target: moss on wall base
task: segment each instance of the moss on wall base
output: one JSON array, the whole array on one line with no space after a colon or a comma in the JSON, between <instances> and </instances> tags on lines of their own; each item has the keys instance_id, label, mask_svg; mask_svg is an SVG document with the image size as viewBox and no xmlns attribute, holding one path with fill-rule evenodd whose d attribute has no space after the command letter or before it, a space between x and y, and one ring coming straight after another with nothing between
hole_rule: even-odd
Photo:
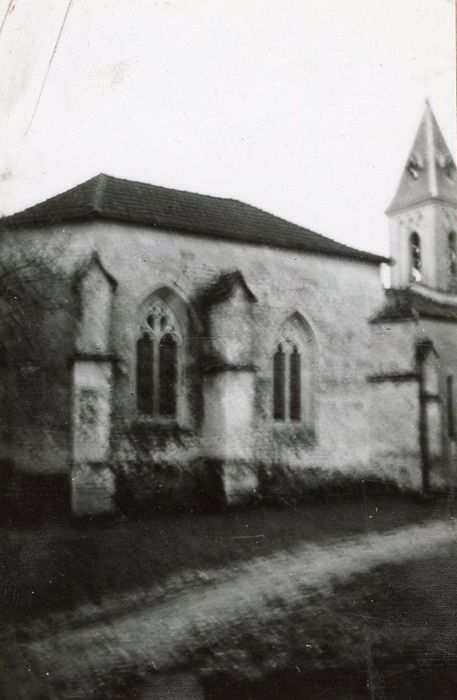
<instances>
[{"instance_id":1,"label":"moss on wall base","mask_svg":"<svg viewBox=\"0 0 457 700\"><path fill-rule=\"evenodd\" d=\"M230 506L245 506L260 502L275 505L291 505L319 500L325 501L350 497L361 497L365 494L380 494L409 492L413 490L403 489L392 479L377 478L370 474L356 476L338 471L321 468L291 468L281 464L268 465L235 461L230 463L219 460L198 459L185 464L173 464L162 461L136 462L125 462L114 467L117 487L116 499L119 510L127 515L140 516L163 513L196 512L219 509Z\"/></svg>"},{"instance_id":2,"label":"moss on wall base","mask_svg":"<svg viewBox=\"0 0 457 700\"><path fill-rule=\"evenodd\" d=\"M392 479L377 478L371 474L350 474L339 471L315 467L308 467L304 469L291 468L282 464L274 465L260 465L258 470L259 488L259 499L270 504L289 505L316 500L327 500L335 498L352 497L360 497L366 494L373 494L396 493L401 490L396 482Z\"/></svg>"},{"instance_id":3,"label":"moss on wall base","mask_svg":"<svg viewBox=\"0 0 457 700\"><path fill-rule=\"evenodd\" d=\"M205 466L202 460L197 459L189 462L180 464L157 460L142 461L144 460L118 462L112 466L116 479L116 495L115 499L118 510L127 515L135 517L157 514L161 514L198 511L204 508L208 499L208 490L205 477Z\"/></svg>"},{"instance_id":4,"label":"moss on wall base","mask_svg":"<svg viewBox=\"0 0 457 700\"><path fill-rule=\"evenodd\" d=\"M420 495L419 490L389 478L379 478L371 473L357 475L323 468L294 468L281 464L266 465L239 461L229 462L200 458L181 463L155 459L118 461L110 466L115 478L114 506L116 511L132 518L219 510L227 507L246 506L261 502L269 505L286 506L318 501L326 502L351 497L356 498L377 494L399 493ZM5 464L1 506L2 522L29 522L60 520L71 515L70 479L68 475L36 475L13 471Z\"/></svg>"}]
</instances>

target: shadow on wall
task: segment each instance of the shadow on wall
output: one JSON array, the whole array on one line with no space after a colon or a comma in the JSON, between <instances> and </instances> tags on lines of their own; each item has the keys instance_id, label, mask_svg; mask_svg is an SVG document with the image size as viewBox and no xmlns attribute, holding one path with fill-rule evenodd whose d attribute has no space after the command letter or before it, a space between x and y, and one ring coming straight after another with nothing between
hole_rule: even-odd
<instances>
[{"instance_id":1,"label":"shadow on wall","mask_svg":"<svg viewBox=\"0 0 457 700\"><path fill-rule=\"evenodd\" d=\"M124 463L116 469L117 490L116 501L118 510L130 517L146 517L150 515L173 514L219 510L228 507L224 486L225 482L224 475L227 465L217 460L197 459L185 465L177 465L161 462L140 462ZM263 503L274 506L285 506L350 498L358 499L368 495L396 494L402 491L394 481L375 479L369 476L356 477L338 472L328 472L318 468L302 470L288 468L283 465L247 465L242 462L239 474L245 479L247 466L254 473L259 487L236 505L247 506ZM239 473L237 469L232 469L233 474Z\"/></svg>"},{"instance_id":2,"label":"shadow on wall","mask_svg":"<svg viewBox=\"0 0 457 700\"><path fill-rule=\"evenodd\" d=\"M176 464L157 461L124 463L115 467L116 477L116 504L118 511L130 517L138 518L153 515L191 513L219 510L225 506L225 501L221 469L218 464L201 459L195 459L186 464Z\"/></svg>"}]
</instances>

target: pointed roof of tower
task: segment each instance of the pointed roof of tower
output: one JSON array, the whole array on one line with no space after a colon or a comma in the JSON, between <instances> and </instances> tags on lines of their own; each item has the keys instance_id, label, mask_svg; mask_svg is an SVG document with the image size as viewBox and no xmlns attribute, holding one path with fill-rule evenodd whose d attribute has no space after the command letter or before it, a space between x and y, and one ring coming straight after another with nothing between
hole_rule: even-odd
<instances>
[{"instance_id":1,"label":"pointed roof of tower","mask_svg":"<svg viewBox=\"0 0 457 700\"><path fill-rule=\"evenodd\" d=\"M410 152L395 196L386 213L390 213L431 200L437 200L457 205L457 189L456 166L450 151L445 141L432 110L428 100L412 147Z\"/></svg>"}]
</instances>

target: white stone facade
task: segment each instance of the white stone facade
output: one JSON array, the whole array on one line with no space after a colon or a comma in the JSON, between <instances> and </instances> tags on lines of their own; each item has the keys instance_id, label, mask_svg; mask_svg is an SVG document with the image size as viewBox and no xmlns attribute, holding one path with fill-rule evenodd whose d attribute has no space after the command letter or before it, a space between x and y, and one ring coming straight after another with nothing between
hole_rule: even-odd
<instances>
[{"instance_id":1,"label":"white stone facade","mask_svg":"<svg viewBox=\"0 0 457 700\"><path fill-rule=\"evenodd\" d=\"M386 295L381 285L378 257L338 250L332 242L304 250L288 244L275 245L256 228L254 239L238 240L236 226L225 238L200 231L92 217L88 220L5 228L0 233L0 255L13 269L23 257L42 261L33 272L46 293L40 300L21 298L21 314L30 321L31 342L16 339L7 324L1 324L8 359L0 367L1 431L0 458L19 474L58 475L68 483L70 508L78 515L110 512L118 506L121 485L135 499L161 502L211 498L216 490L227 504L279 494L379 481L408 490L444 489L455 483L455 431L450 423L455 397L450 395L457 372L457 296L450 277L448 229L455 227L457 206L428 195L422 203L414 200L414 188L404 174L396 200L400 207L391 212L392 290ZM411 280L411 232L420 234L420 280ZM243 204L233 215L243 216Z\"/></svg>"}]
</instances>

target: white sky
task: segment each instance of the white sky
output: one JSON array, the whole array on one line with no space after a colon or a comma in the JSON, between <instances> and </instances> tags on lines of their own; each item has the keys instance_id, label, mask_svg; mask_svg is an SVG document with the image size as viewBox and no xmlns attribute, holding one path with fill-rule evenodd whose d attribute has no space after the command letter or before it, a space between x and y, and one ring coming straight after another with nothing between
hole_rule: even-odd
<instances>
[{"instance_id":1,"label":"white sky","mask_svg":"<svg viewBox=\"0 0 457 700\"><path fill-rule=\"evenodd\" d=\"M394 193L428 95L450 148L455 152L455 71L454 6L449 0L130 0L74 0L32 125L28 126L69 0L15 0L0 36L0 213L11 213L58 193L100 172L175 188L241 199L334 238L368 250L387 252L387 223L383 213ZM1 17L5 14L9 0L0 0Z\"/></svg>"}]
</instances>

